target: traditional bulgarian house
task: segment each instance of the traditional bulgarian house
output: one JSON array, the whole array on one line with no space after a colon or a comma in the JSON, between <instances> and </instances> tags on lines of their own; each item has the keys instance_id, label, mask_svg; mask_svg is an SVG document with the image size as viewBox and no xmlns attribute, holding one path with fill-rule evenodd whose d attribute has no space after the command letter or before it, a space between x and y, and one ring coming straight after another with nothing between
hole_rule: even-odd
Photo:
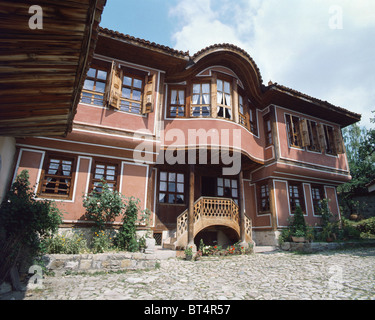
<instances>
[{"instance_id":1,"label":"traditional bulgarian house","mask_svg":"<svg viewBox=\"0 0 375 320\"><path fill-rule=\"evenodd\" d=\"M248 53L234 45L224 44L207 47L193 55L106 29L100 29L94 56L86 77L71 131L64 137L39 136L18 138L16 144L18 154L13 176L27 168L37 197L55 200L64 213L63 227L88 227L91 223L84 218L83 195L95 190L100 193L102 178L114 189L127 196L133 196L141 200L141 208L151 210L151 228L157 244L172 247L198 244L201 238L206 243L228 244L239 241L264 245L276 245L279 231L286 226L298 205L302 208L307 222L313 226L321 222L316 209L320 200L327 197L332 213L340 215L335 187L351 179L340 129L360 120L360 115L274 83L263 84L259 69ZM108 226L117 226L121 223L119 219Z\"/></svg>"}]
</instances>

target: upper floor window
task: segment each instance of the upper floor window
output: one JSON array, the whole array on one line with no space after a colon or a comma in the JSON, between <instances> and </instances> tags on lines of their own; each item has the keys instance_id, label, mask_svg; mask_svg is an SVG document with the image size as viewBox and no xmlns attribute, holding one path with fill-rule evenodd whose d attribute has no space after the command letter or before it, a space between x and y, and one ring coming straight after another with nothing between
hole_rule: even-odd
<instances>
[{"instance_id":1,"label":"upper floor window","mask_svg":"<svg viewBox=\"0 0 375 320\"><path fill-rule=\"evenodd\" d=\"M308 135L309 139L309 143L307 147L309 151L316 151L320 152L321 150L321 146L320 148L318 129L318 124L314 121L307 120Z\"/></svg>"},{"instance_id":2,"label":"upper floor window","mask_svg":"<svg viewBox=\"0 0 375 320\"><path fill-rule=\"evenodd\" d=\"M265 132L266 146L272 145L273 144L272 127L271 123L270 114L267 114L264 118L264 128Z\"/></svg>"},{"instance_id":3,"label":"upper floor window","mask_svg":"<svg viewBox=\"0 0 375 320\"><path fill-rule=\"evenodd\" d=\"M84 82L81 101L85 103L97 105L103 105L103 96L105 91L106 85L107 75L107 71L96 68L90 68L88 71L87 76Z\"/></svg>"},{"instance_id":4,"label":"upper floor window","mask_svg":"<svg viewBox=\"0 0 375 320\"><path fill-rule=\"evenodd\" d=\"M218 79L217 80L217 116L220 117L228 119L232 119L232 111L231 92L231 87L229 82Z\"/></svg>"},{"instance_id":5,"label":"upper floor window","mask_svg":"<svg viewBox=\"0 0 375 320\"><path fill-rule=\"evenodd\" d=\"M232 198L237 205L238 205L239 192L238 191L238 184L236 179L221 178L217 178L217 196L221 197Z\"/></svg>"},{"instance_id":6,"label":"upper floor window","mask_svg":"<svg viewBox=\"0 0 375 320\"><path fill-rule=\"evenodd\" d=\"M286 122L288 135L289 145L292 147L302 147L300 132L299 125L299 119L298 117L287 114L286 115Z\"/></svg>"},{"instance_id":7,"label":"upper floor window","mask_svg":"<svg viewBox=\"0 0 375 320\"><path fill-rule=\"evenodd\" d=\"M333 127L327 125L323 125L325 137L325 146L326 146L325 150L327 154L335 155L337 154L336 150L335 141L335 136Z\"/></svg>"},{"instance_id":8,"label":"upper floor window","mask_svg":"<svg viewBox=\"0 0 375 320\"><path fill-rule=\"evenodd\" d=\"M208 83L196 83L198 84L193 84L192 102L191 109L191 116L194 117L209 117L211 114L211 102L210 95L211 97L210 84Z\"/></svg>"},{"instance_id":9,"label":"upper floor window","mask_svg":"<svg viewBox=\"0 0 375 320\"><path fill-rule=\"evenodd\" d=\"M126 73L123 78L122 85L122 89L120 103L120 110L137 114L141 114L141 106L142 94L144 79L128 73Z\"/></svg>"},{"instance_id":10,"label":"upper floor window","mask_svg":"<svg viewBox=\"0 0 375 320\"><path fill-rule=\"evenodd\" d=\"M183 89L171 89L170 92L169 97L168 116L171 117L184 117L185 115L185 90Z\"/></svg>"},{"instance_id":11,"label":"upper floor window","mask_svg":"<svg viewBox=\"0 0 375 320\"><path fill-rule=\"evenodd\" d=\"M75 163L75 157L68 157L60 155L47 155L44 165L42 175L41 182L39 188L39 195L50 196L56 198L71 199L72 197L73 176Z\"/></svg>"}]
</instances>

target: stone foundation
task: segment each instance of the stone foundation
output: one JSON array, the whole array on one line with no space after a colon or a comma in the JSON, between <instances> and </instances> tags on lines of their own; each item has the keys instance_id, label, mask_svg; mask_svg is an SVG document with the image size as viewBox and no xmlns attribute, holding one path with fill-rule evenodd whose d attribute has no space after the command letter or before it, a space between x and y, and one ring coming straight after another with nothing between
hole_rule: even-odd
<instances>
[{"instance_id":1,"label":"stone foundation","mask_svg":"<svg viewBox=\"0 0 375 320\"><path fill-rule=\"evenodd\" d=\"M257 246L279 246L278 239L281 232L279 231L257 231L253 229L252 235L253 239Z\"/></svg>"},{"instance_id":2,"label":"stone foundation","mask_svg":"<svg viewBox=\"0 0 375 320\"><path fill-rule=\"evenodd\" d=\"M43 256L43 260L47 270L59 275L74 272L89 272L89 273L101 271L114 271L127 270L150 269L154 269L156 264L160 261L155 254L123 252L124 253L113 253L91 254L51 254Z\"/></svg>"}]
</instances>

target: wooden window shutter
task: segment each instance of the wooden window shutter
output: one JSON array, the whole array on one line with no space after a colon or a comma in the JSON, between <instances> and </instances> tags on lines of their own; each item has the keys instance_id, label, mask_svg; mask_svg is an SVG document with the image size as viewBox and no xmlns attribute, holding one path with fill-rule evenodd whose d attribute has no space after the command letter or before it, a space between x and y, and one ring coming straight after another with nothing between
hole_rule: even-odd
<instances>
[{"instance_id":1,"label":"wooden window shutter","mask_svg":"<svg viewBox=\"0 0 375 320\"><path fill-rule=\"evenodd\" d=\"M299 121L299 125L300 133L301 137L302 147L305 147L310 145L310 139L309 135L308 128L307 120L306 119L302 119Z\"/></svg>"},{"instance_id":2,"label":"wooden window shutter","mask_svg":"<svg viewBox=\"0 0 375 320\"><path fill-rule=\"evenodd\" d=\"M319 141L322 153L324 150L325 152L326 146L326 141L325 136L324 125L320 123L318 125L318 131Z\"/></svg>"},{"instance_id":3,"label":"wooden window shutter","mask_svg":"<svg viewBox=\"0 0 375 320\"><path fill-rule=\"evenodd\" d=\"M120 109L120 101L122 88L121 70L115 62L113 60L111 69L110 78L109 76L110 81L106 89L104 103L110 107L117 108L115 109Z\"/></svg>"},{"instance_id":4,"label":"wooden window shutter","mask_svg":"<svg viewBox=\"0 0 375 320\"><path fill-rule=\"evenodd\" d=\"M144 96L142 106L142 114L147 114L153 112L154 103L153 94L154 80L155 76L153 75L149 75L151 76L146 77L146 81L144 91Z\"/></svg>"},{"instance_id":5,"label":"wooden window shutter","mask_svg":"<svg viewBox=\"0 0 375 320\"><path fill-rule=\"evenodd\" d=\"M335 147L337 154L344 154L345 152L345 146L342 138L341 129L339 129L335 128L334 131L335 143Z\"/></svg>"}]
</instances>

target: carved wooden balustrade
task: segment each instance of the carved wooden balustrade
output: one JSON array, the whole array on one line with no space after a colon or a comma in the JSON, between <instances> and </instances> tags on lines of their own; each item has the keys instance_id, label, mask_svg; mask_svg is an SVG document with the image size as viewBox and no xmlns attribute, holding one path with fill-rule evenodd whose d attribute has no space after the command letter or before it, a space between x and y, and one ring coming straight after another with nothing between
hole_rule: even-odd
<instances>
[{"instance_id":1,"label":"carved wooden balustrade","mask_svg":"<svg viewBox=\"0 0 375 320\"><path fill-rule=\"evenodd\" d=\"M200 197L194 204L194 236L200 231L207 227L215 225L224 225L232 228L237 231L238 235L240 234L239 207L231 198L226 198ZM188 214L188 208L183 213L178 216L177 221L177 239L176 246L182 246L187 245ZM252 241L252 220L245 215L245 228L246 240Z\"/></svg>"}]
</instances>

